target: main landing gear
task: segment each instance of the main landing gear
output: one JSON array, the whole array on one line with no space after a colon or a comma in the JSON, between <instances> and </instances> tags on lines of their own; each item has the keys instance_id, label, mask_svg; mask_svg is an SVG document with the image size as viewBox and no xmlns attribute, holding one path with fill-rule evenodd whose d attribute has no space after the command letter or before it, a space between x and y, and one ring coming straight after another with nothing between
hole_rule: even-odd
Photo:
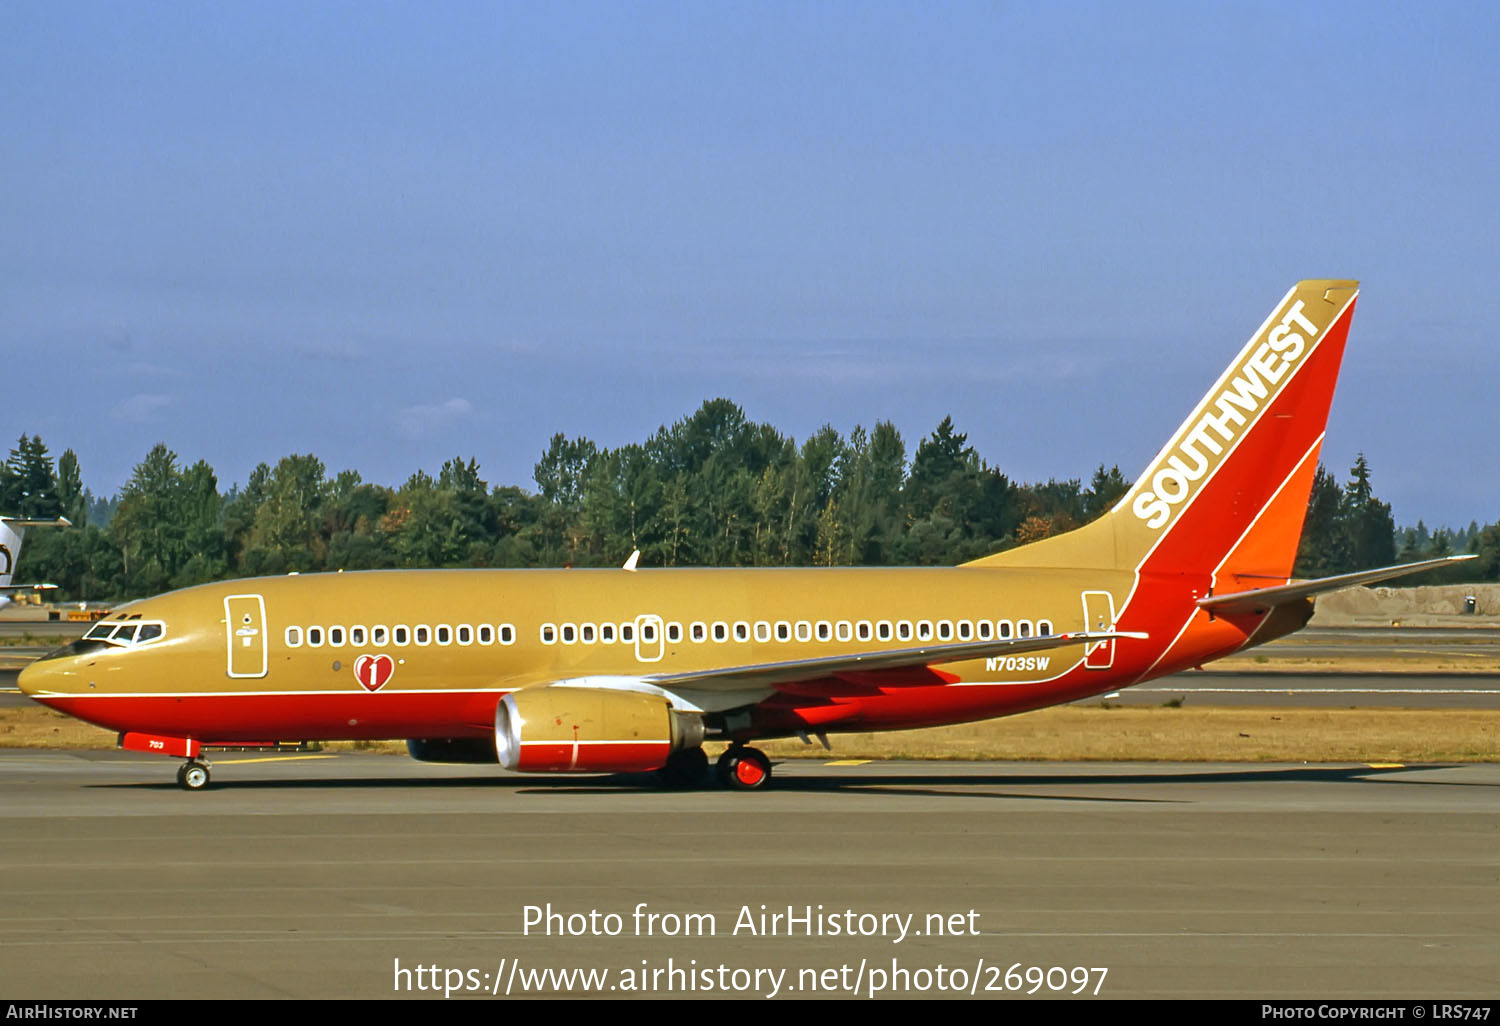
<instances>
[{"instance_id":1,"label":"main landing gear","mask_svg":"<svg viewBox=\"0 0 1500 1026\"><path fill-rule=\"evenodd\" d=\"M708 757L701 747L675 750L668 758L666 763L658 772L660 782L670 788L684 789L694 787L703 783L707 775L708 765Z\"/></svg>"},{"instance_id":2,"label":"main landing gear","mask_svg":"<svg viewBox=\"0 0 1500 1026\"><path fill-rule=\"evenodd\" d=\"M185 790L194 791L203 789L210 782L210 772L209 765L205 762L193 759L183 764L177 771L177 784Z\"/></svg>"},{"instance_id":3,"label":"main landing gear","mask_svg":"<svg viewBox=\"0 0 1500 1026\"><path fill-rule=\"evenodd\" d=\"M721 784L732 789L748 791L764 788L771 779L772 771L770 760L758 749L733 744L720 757L715 768L716 777Z\"/></svg>"},{"instance_id":4,"label":"main landing gear","mask_svg":"<svg viewBox=\"0 0 1500 1026\"><path fill-rule=\"evenodd\" d=\"M714 778L720 785L731 789L747 791L761 789L767 785L772 775L771 761L759 750L741 745L733 745L720 756L714 768ZM708 755L699 747L675 751L657 773L658 782L667 787L681 789L693 788L706 782L708 774Z\"/></svg>"}]
</instances>

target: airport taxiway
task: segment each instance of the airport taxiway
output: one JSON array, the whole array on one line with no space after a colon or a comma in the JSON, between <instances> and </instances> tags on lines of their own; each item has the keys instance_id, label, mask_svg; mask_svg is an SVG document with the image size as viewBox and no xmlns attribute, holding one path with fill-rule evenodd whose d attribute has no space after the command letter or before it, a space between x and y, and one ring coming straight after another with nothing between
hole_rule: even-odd
<instances>
[{"instance_id":1,"label":"airport taxiway","mask_svg":"<svg viewBox=\"0 0 1500 1026\"><path fill-rule=\"evenodd\" d=\"M835 969L909 969L959 968L988 985L1012 966L1108 967L1101 997L1486 997L1494 995L1500 944L1500 766L973 764L954 763L782 764L774 791L658 791L631 777L519 777L485 767L435 766L370 754L282 758L228 754L215 761L215 786L198 794L175 788L169 761L123 753L0 752L0 960L8 997L431 997L431 991L396 994L396 962L498 975L502 967L624 969L722 966L772 970ZM978 934L838 937L733 932L738 916L768 910L912 914L973 915ZM621 936L546 936L523 930L526 905L623 917ZM650 912L714 916L712 937L639 936L629 924L641 904Z\"/></svg>"}]
</instances>

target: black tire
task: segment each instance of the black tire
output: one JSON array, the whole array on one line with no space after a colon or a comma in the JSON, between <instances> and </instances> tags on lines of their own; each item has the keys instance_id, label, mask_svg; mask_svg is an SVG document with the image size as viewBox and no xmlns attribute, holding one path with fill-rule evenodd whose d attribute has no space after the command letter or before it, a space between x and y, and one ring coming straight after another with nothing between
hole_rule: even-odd
<instances>
[{"instance_id":1,"label":"black tire","mask_svg":"<svg viewBox=\"0 0 1500 1026\"><path fill-rule=\"evenodd\" d=\"M725 752L716 766L716 775L722 784L731 789L745 791L764 789L771 781L772 769L769 758L757 749L745 747L734 747Z\"/></svg>"},{"instance_id":2,"label":"black tire","mask_svg":"<svg viewBox=\"0 0 1500 1026\"><path fill-rule=\"evenodd\" d=\"M183 789L193 791L200 790L208 785L210 778L210 772L208 766L200 762L190 761L179 768L177 775L177 782Z\"/></svg>"},{"instance_id":3,"label":"black tire","mask_svg":"<svg viewBox=\"0 0 1500 1026\"><path fill-rule=\"evenodd\" d=\"M708 757L701 747L678 750L670 755L666 764L658 772L659 781L666 786L676 788L689 788L697 786L704 782L708 769Z\"/></svg>"}]
</instances>

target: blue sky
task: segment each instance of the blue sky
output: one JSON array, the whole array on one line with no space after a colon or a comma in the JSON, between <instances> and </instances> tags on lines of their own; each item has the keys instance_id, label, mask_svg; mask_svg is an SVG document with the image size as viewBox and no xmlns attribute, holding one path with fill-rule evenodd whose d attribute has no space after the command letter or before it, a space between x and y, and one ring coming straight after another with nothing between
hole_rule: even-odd
<instances>
[{"instance_id":1,"label":"blue sky","mask_svg":"<svg viewBox=\"0 0 1500 1026\"><path fill-rule=\"evenodd\" d=\"M530 485L531 467L555 431L616 445L639 440L721 394L792 436L892 419L913 447L948 413L987 459L1018 480L1086 476L1102 461L1133 475L1146 463L1288 286L1303 277L1359 277L1364 285L1323 457L1341 476L1362 449L1399 523L1463 524L1500 518L1495 390L1500 316L1500 6L1487 4L615 3L7 3L0 13L0 345L21 386L8 389L6 446L24 431L80 453L86 484L110 493L155 441L214 464L224 487L292 451L391 484L453 456L477 457L489 482Z\"/></svg>"}]
</instances>

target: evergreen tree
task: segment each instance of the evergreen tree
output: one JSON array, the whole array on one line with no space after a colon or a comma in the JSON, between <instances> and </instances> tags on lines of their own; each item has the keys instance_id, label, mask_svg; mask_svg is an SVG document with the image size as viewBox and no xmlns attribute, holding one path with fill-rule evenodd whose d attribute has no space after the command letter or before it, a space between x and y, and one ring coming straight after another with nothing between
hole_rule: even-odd
<instances>
[{"instance_id":1,"label":"evergreen tree","mask_svg":"<svg viewBox=\"0 0 1500 1026\"><path fill-rule=\"evenodd\" d=\"M29 437L22 433L16 448L12 449L0 475L0 513L20 517L44 519L60 516L63 508L57 493L58 483L52 460L40 436Z\"/></svg>"},{"instance_id":2,"label":"evergreen tree","mask_svg":"<svg viewBox=\"0 0 1500 1026\"><path fill-rule=\"evenodd\" d=\"M1370 470L1364 454L1360 453L1351 471L1352 478L1346 486L1343 517L1349 541L1350 570L1370 569L1395 563L1394 541L1395 528L1390 505L1375 498L1370 480Z\"/></svg>"},{"instance_id":3,"label":"evergreen tree","mask_svg":"<svg viewBox=\"0 0 1500 1026\"><path fill-rule=\"evenodd\" d=\"M1347 572L1350 565L1350 548L1344 519L1345 509L1345 494L1334 477L1321 463L1316 469L1294 572L1297 577L1314 578Z\"/></svg>"}]
</instances>

